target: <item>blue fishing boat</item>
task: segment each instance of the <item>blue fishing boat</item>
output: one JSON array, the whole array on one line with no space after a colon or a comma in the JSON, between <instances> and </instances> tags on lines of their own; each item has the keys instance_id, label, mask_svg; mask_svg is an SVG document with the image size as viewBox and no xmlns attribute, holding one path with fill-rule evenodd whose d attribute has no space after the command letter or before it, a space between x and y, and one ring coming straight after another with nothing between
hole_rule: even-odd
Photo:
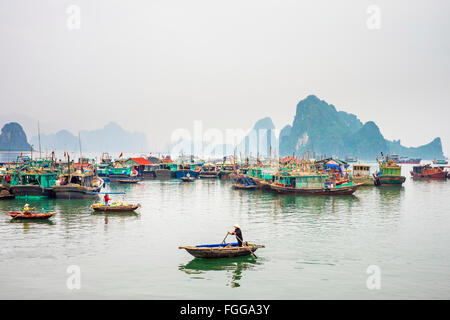
<instances>
[{"instance_id":1,"label":"blue fishing boat","mask_svg":"<svg viewBox=\"0 0 450 320\"><path fill-rule=\"evenodd\" d=\"M177 169L175 172L176 178L179 179L180 179L189 175L189 177L197 178L199 174L200 168L194 164L179 164Z\"/></svg>"}]
</instances>

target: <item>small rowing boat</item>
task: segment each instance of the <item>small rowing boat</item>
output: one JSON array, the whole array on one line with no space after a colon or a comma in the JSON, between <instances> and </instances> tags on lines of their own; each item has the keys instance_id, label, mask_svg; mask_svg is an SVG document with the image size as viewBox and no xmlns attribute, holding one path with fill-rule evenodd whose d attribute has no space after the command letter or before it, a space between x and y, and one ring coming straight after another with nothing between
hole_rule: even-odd
<instances>
[{"instance_id":1,"label":"small rowing boat","mask_svg":"<svg viewBox=\"0 0 450 320\"><path fill-rule=\"evenodd\" d=\"M225 243L221 244L215 244L192 246L180 246L179 249L185 249L189 253L195 257L200 258L205 258L209 259L216 258L229 258L249 255L254 253L258 248L265 248L265 245L259 245L247 243L241 247L236 243Z\"/></svg>"},{"instance_id":2,"label":"small rowing boat","mask_svg":"<svg viewBox=\"0 0 450 320\"><path fill-rule=\"evenodd\" d=\"M121 179L117 181L120 183L129 183L129 184L133 183L137 183L140 181L137 179Z\"/></svg>"},{"instance_id":3,"label":"small rowing boat","mask_svg":"<svg viewBox=\"0 0 450 320\"><path fill-rule=\"evenodd\" d=\"M97 203L92 205L91 207L94 211L99 212L129 212L134 211L142 206L139 204L131 204L125 203L125 204L118 202L120 203L113 203L110 205L106 205L102 203Z\"/></svg>"},{"instance_id":4,"label":"small rowing boat","mask_svg":"<svg viewBox=\"0 0 450 320\"><path fill-rule=\"evenodd\" d=\"M35 219L39 220L48 219L52 217L52 216L56 214L56 212L40 213L30 213L26 214L22 212L10 212L7 214L13 218L13 219L30 220L35 220Z\"/></svg>"},{"instance_id":5,"label":"small rowing boat","mask_svg":"<svg viewBox=\"0 0 450 320\"><path fill-rule=\"evenodd\" d=\"M251 178L242 176L239 178L235 180L237 181L233 184L233 188L235 189L246 190L253 190L257 188L258 187L257 183Z\"/></svg>"},{"instance_id":6,"label":"small rowing boat","mask_svg":"<svg viewBox=\"0 0 450 320\"><path fill-rule=\"evenodd\" d=\"M193 182L196 180L194 179L196 178L192 177L185 176L180 179L184 182Z\"/></svg>"}]
</instances>

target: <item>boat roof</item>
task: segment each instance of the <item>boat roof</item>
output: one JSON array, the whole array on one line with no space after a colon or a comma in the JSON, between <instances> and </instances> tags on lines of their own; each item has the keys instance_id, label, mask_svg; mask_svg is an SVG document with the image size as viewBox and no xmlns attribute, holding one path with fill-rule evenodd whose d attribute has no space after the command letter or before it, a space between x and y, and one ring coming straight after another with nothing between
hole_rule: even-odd
<instances>
[{"instance_id":1,"label":"boat roof","mask_svg":"<svg viewBox=\"0 0 450 320\"><path fill-rule=\"evenodd\" d=\"M137 157L139 158L132 158L128 159L140 165L150 165L153 163L148 160L142 157Z\"/></svg>"}]
</instances>

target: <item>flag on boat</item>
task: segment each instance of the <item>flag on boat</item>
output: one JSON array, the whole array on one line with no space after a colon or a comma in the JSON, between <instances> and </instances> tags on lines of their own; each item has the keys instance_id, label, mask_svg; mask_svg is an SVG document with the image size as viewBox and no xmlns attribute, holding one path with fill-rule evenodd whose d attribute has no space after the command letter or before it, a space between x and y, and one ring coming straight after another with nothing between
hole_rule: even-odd
<instances>
[{"instance_id":1,"label":"flag on boat","mask_svg":"<svg viewBox=\"0 0 450 320\"><path fill-rule=\"evenodd\" d=\"M122 152L119 156L120 159L123 155L123 154Z\"/></svg>"}]
</instances>

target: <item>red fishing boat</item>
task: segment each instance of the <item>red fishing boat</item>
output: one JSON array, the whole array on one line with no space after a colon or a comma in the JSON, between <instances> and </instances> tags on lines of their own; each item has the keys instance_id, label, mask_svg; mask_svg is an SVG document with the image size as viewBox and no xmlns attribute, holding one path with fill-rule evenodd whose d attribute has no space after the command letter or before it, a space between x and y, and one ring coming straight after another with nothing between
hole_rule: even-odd
<instances>
[{"instance_id":1,"label":"red fishing boat","mask_svg":"<svg viewBox=\"0 0 450 320\"><path fill-rule=\"evenodd\" d=\"M7 214L13 218L13 219L30 220L42 220L51 218L52 216L56 214L56 212L41 213L37 213L31 212L32 213L14 212L10 212Z\"/></svg>"},{"instance_id":2,"label":"red fishing boat","mask_svg":"<svg viewBox=\"0 0 450 320\"><path fill-rule=\"evenodd\" d=\"M435 179L444 180L447 176L447 172L445 171L440 167L432 167L431 165L427 164L428 165L418 166L414 166L412 171L410 173L413 179Z\"/></svg>"}]
</instances>

